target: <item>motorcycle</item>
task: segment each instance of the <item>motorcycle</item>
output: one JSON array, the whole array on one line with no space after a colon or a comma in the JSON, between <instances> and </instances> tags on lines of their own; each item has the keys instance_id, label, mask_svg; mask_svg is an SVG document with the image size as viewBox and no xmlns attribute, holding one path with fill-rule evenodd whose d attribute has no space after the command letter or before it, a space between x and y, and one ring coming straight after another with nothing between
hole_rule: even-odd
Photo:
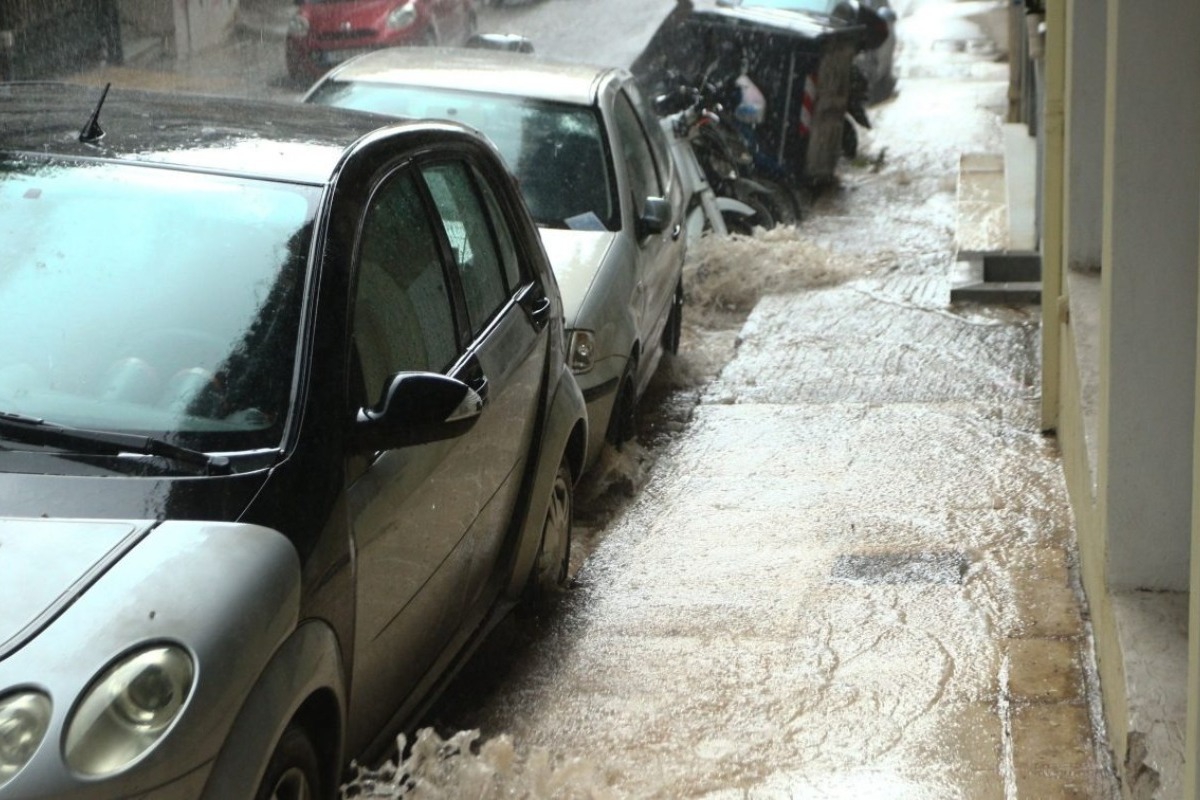
<instances>
[{"instance_id":1,"label":"motorcycle","mask_svg":"<svg viewBox=\"0 0 1200 800\"><path fill-rule=\"evenodd\" d=\"M701 130L712 122L713 114L702 107L695 94L683 90L674 96L664 95L656 99L656 107L661 115L660 122L668 136L674 160L680 172L683 184L691 199L685 225L687 246L692 249L706 230L725 237L730 233L750 234L755 226L764 224L756 207L716 191L698 157L693 144L701 137ZM669 110L678 105L681 97L686 98L684 107L673 112Z\"/></svg>"},{"instance_id":2,"label":"motorcycle","mask_svg":"<svg viewBox=\"0 0 1200 800\"><path fill-rule=\"evenodd\" d=\"M682 84L669 96L685 107L674 115L675 139L686 139L705 180L719 197L735 200L754 211L753 225L770 228L780 224L793 224L799 220L794 201L789 191L779 183L763 175L757 168L750 141L719 99L723 89L705 80L699 88ZM735 220L735 224L745 225L746 219Z\"/></svg>"}]
</instances>

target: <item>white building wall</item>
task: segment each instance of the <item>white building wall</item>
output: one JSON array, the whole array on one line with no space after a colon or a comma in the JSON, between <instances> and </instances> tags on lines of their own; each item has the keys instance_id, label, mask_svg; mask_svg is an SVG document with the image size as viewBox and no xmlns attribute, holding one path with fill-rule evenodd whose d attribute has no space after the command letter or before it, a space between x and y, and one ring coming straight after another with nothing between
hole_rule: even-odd
<instances>
[{"instance_id":1,"label":"white building wall","mask_svg":"<svg viewBox=\"0 0 1200 800\"><path fill-rule=\"evenodd\" d=\"M1109 583L1113 589L1187 590L1189 579L1197 298L1196 254L1200 251L1200 147L1200 89L1193 77L1200 74L1200 19L1191 0L1111 0L1108 23L1108 134L1106 138L1103 271L1104 299L1108 321L1102 347L1101 388L1101 438L1108 443L1100 490L1107 511Z\"/></svg>"}]
</instances>

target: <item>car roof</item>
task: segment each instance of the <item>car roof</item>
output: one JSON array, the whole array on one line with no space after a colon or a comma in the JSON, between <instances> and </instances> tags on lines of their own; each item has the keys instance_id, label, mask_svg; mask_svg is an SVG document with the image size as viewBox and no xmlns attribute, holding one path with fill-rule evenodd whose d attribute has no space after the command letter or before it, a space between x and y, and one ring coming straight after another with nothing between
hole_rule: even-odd
<instances>
[{"instance_id":1,"label":"car roof","mask_svg":"<svg viewBox=\"0 0 1200 800\"><path fill-rule=\"evenodd\" d=\"M396 123L394 118L293 103L277 103L197 95L170 94L111 88L97 118L105 134L93 143L82 143L79 136L95 110L103 89L67 83L0 83L0 154L32 154L142 162L270 179L322 184L329 182L345 150L370 131Z\"/></svg>"},{"instance_id":2,"label":"car roof","mask_svg":"<svg viewBox=\"0 0 1200 800\"><path fill-rule=\"evenodd\" d=\"M552 60L530 54L484 49L394 47L370 52L357 57L334 69L326 79L336 81L389 83L507 95L584 105L594 104L603 81L611 77L625 76L625 71L619 68Z\"/></svg>"}]
</instances>

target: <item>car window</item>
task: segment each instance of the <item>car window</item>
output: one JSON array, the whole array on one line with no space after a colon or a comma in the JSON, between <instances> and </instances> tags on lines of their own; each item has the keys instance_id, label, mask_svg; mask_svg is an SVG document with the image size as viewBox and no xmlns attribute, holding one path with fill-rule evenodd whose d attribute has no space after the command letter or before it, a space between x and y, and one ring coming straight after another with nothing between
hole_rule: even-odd
<instances>
[{"instance_id":1,"label":"car window","mask_svg":"<svg viewBox=\"0 0 1200 800\"><path fill-rule=\"evenodd\" d=\"M464 162L434 164L423 169L425 179L438 210L453 254L465 297L472 334L479 334L508 298L504 268L493 234L494 227L487 211L481 203L473 177Z\"/></svg>"},{"instance_id":2,"label":"car window","mask_svg":"<svg viewBox=\"0 0 1200 800\"><path fill-rule=\"evenodd\" d=\"M505 214L495 194L482 177L475 173L480 190L494 226L499 252L501 258L509 292L513 293L521 286L525 285L528 281Z\"/></svg>"},{"instance_id":3,"label":"car window","mask_svg":"<svg viewBox=\"0 0 1200 800\"><path fill-rule=\"evenodd\" d=\"M624 93L619 93L614 106L614 117L620 138L620 150L626 164L631 186L631 198L634 215L640 215L647 197L663 197L664 193L658 177L648 141L644 131L628 98Z\"/></svg>"},{"instance_id":4,"label":"car window","mask_svg":"<svg viewBox=\"0 0 1200 800\"><path fill-rule=\"evenodd\" d=\"M458 348L452 302L441 258L438 237L430 222L430 214L412 173L405 171L388 178L375 193L366 212L358 252L358 267L353 316L354 339L363 379L366 403L378 401L390 376L403 371L446 371L457 358Z\"/></svg>"},{"instance_id":5,"label":"car window","mask_svg":"<svg viewBox=\"0 0 1200 800\"><path fill-rule=\"evenodd\" d=\"M0 358L0 409L81 427L149 434L209 450L241 450L278 446L292 393L313 210L320 196L310 187L132 165L15 160L0 162Z\"/></svg>"},{"instance_id":6,"label":"car window","mask_svg":"<svg viewBox=\"0 0 1200 800\"><path fill-rule=\"evenodd\" d=\"M670 145L663 130L656 117L648 110L644 101L633 85L627 85L622 91L628 100L642 124L642 128L649 142L658 171L660 185L665 186L669 184L672 175L671 168L673 163L670 153Z\"/></svg>"},{"instance_id":7,"label":"car window","mask_svg":"<svg viewBox=\"0 0 1200 800\"><path fill-rule=\"evenodd\" d=\"M539 225L562 228L619 230L620 220L614 190L615 182L598 112L591 107L512 96L419 87L332 80L321 85L307 101L319 104L404 117L454 120L480 130L497 146L507 165L517 177L530 212Z\"/></svg>"}]
</instances>

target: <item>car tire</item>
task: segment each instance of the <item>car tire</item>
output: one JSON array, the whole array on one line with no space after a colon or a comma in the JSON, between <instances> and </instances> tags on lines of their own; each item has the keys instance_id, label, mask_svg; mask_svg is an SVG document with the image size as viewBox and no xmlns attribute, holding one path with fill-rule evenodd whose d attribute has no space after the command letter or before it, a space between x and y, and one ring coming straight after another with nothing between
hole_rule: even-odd
<instances>
[{"instance_id":1,"label":"car tire","mask_svg":"<svg viewBox=\"0 0 1200 800\"><path fill-rule=\"evenodd\" d=\"M574 499L574 478L565 456L558 468L549 497L538 554L528 583L527 596L534 601L562 591L567 587L569 580L569 567Z\"/></svg>"},{"instance_id":2,"label":"car tire","mask_svg":"<svg viewBox=\"0 0 1200 800\"><path fill-rule=\"evenodd\" d=\"M255 796L257 800L319 800L326 797L319 760L316 749L307 733L295 722L286 728L271 757L262 781Z\"/></svg>"},{"instance_id":3,"label":"car tire","mask_svg":"<svg viewBox=\"0 0 1200 800\"><path fill-rule=\"evenodd\" d=\"M636 357L630 356L618 386L605 437L607 442L618 449L625 443L635 438L637 430L636 362Z\"/></svg>"},{"instance_id":4,"label":"car tire","mask_svg":"<svg viewBox=\"0 0 1200 800\"><path fill-rule=\"evenodd\" d=\"M682 282L678 282L676 286L667 322L662 335L663 350L673 355L678 353L682 335L683 310L684 296Z\"/></svg>"}]
</instances>

